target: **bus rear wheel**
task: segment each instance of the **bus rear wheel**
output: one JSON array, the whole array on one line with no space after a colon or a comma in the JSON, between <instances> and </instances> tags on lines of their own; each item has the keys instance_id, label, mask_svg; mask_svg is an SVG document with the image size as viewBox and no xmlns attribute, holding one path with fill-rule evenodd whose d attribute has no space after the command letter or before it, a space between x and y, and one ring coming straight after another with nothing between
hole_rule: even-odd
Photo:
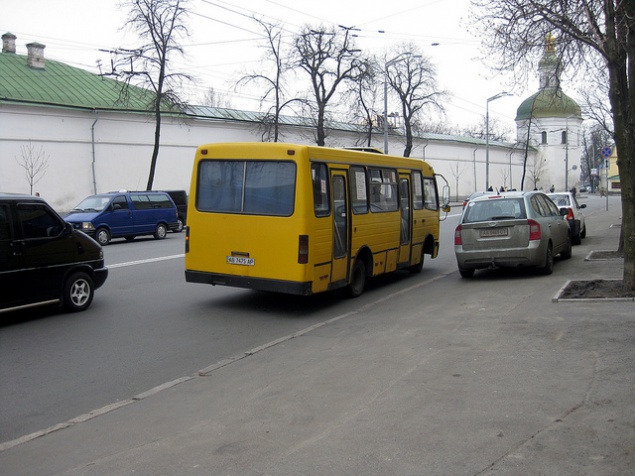
<instances>
[{"instance_id":1,"label":"bus rear wheel","mask_svg":"<svg viewBox=\"0 0 635 476\"><path fill-rule=\"evenodd\" d=\"M351 280L348 289L348 295L353 298L360 296L363 292L365 286L366 278L366 268L363 260L357 259L354 264L351 276Z\"/></svg>"}]
</instances>

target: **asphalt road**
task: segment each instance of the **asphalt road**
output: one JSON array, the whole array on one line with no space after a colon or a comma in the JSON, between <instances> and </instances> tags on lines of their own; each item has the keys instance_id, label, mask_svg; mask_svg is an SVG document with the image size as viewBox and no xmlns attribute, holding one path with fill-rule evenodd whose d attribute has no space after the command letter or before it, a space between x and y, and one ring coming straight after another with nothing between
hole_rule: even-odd
<instances>
[{"instance_id":1,"label":"asphalt road","mask_svg":"<svg viewBox=\"0 0 635 476\"><path fill-rule=\"evenodd\" d=\"M91 307L83 313L67 314L56 309L44 309L3 316L4 324L0 329L0 443L56 424L78 415L137 394L173 379L190 374L215 362L367 304L379 295L412 285L418 281L454 271L455 264L450 245L452 231L458 219L455 211L442 226L444 247L439 258L426 261L423 274L417 276L400 272L368 284L368 290L360 299L350 300L337 293L319 295L309 298L275 295L231 288L185 283L183 258L184 234L169 234L165 241L139 237L131 244L121 239L112 241L104 250L109 276L103 287L97 290Z\"/></svg>"},{"instance_id":2,"label":"asphalt road","mask_svg":"<svg viewBox=\"0 0 635 476\"><path fill-rule=\"evenodd\" d=\"M23 469L24 474L130 474L483 474L627 474L633 467L633 303L553 304L551 298L567 279L620 276L618 265L591 266L583 260L590 250L609 249L619 231L608 227L615 219L606 217L600 197L590 197L588 202L589 234L568 261L557 260L552 276L538 276L530 272L482 271L472 281L459 278L451 247L455 216L442 226L442 256L428 261L420 275L398 273L373 281L364 295L351 301L335 294L303 299L184 283L179 235L160 242L150 240L105 247L111 276L87 313L72 315L50 312L33 319L20 318L0 329L1 443L120 401L228 359L235 363L212 370L209 378L196 378L142 402L0 452L0 466ZM27 454L48 454L45 462L26 462ZM254 358L230 360L243 354Z\"/></svg>"}]
</instances>

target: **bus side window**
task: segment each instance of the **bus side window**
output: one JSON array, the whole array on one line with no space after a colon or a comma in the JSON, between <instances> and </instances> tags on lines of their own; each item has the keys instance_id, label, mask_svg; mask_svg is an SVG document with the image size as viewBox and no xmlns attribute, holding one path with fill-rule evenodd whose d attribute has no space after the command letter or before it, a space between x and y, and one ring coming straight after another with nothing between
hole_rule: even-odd
<instances>
[{"instance_id":1,"label":"bus side window","mask_svg":"<svg viewBox=\"0 0 635 476\"><path fill-rule=\"evenodd\" d=\"M351 166L349 173L350 193L352 208L354 214L361 214L368 213L368 198L366 174L364 167L355 166Z\"/></svg>"},{"instance_id":2,"label":"bus side window","mask_svg":"<svg viewBox=\"0 0 635 476\"><path fill-rule=\"evenodd\" d=\"M434 178L426 177L424 180L424 198L425 208L431 210L438 210L439 206L435 180Z\"/></svg>"},{"instance_id":3,"label":"bus side window","mask_svg":"<svg viewBox=\"0 0 635 476\"><path fill-rule=\"evenodd\" d=\"M424 208L423 187L422 179L422 175L420 171L413 171L411 175L412 187L413 203L413 207L416 211Z\"/></svg>"},{"instance_id":4,"label":"bus side window","mask_svg":"<svg viewBox=\"0 0 635 476\"><path fill-rule=\"evenodd\" d=\"M314 211L316 217L326 216L330 215L330 205L328 179L328 171L325 163L312 163L311 169L312 177L314 204Z\"/></svg>"}]
</instances>

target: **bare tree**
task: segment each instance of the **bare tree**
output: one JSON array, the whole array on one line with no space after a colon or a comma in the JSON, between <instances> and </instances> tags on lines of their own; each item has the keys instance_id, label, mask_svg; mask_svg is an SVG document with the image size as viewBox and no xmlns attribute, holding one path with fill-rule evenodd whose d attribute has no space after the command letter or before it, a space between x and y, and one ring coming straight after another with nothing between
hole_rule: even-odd
<instances>
[{"instance_id":1,"label":"bare tree","mask_svg":"<svg viewBox=\"0 0 635 476\"><path fill-rule=\"evenodd\" d=\"M341 31L320 26L316 29L306 25L296 37L294 43L297 66L309 75L317 112L316 131L316 142L318 146L324 146L326 137L325 126L325 120L329 103L333 100L338 89L343 82L354 80L360 71L359 50L355 49L350 28L345 28Z\"/></svg>"},{"instance_id":2,"label":"bare tree","mask_svg":"<svg viewBox=\"0 0 635 476\"><path fill-rule=\"evenodd\" d=\"M364 132L361 142L368 147L372 147L372 138L373 132L379 130L383 125L383 115L381 101L383 98L382 85L383 74L376 58L372 57L360 59L359 73L351 83L346 93L347 100L351 103L351 116L354 120L362 125Z\"/></svg>"},{"instance_id":3,"label":"bare tree","mask_svg":"<svg viewBox=\"0 0 635 476\"><path fill-rule=\"evenodd\" d=\"M539 189L543 188L542 186L541 179L545 169L545 159L538 154L534 154L533 157L525 161L525 169L528 175L531 182L530 187L534 189Z\"/></svg>"},{"instance_id":4,"label":"bare tree","mask_svg":"<svg viewBox=\"0 0 635 476\"><path fill-rule=\"evenodd\" d=\"M15 158L17 163L24 169L26 178L29 184L30 189L29 193L33 195L33 188L43 177L48 167L48 156L41 145L38 150L30 141L29 143L20 147L21 151L20 156Z\"/></svg>"},{"instance_id":5,"label":"bare tree","mask_svg":"<svg viewBox=\"0 0 635 476\"><path fill-rule=\"evenodd\" d=\"M436 70L430 60L419 53L418 48L410 43L399 46L398 56L400 60L387 67L385 73L388 84L400 100L404 125L405 141L404 157L409 157L413 147L413 134L418 123L420 112L425 108L433 108L443 111L440 101L445 94L444 92L437 90Z\"/></svg>"},{"instance_id":6,"label":"bare tree","mask_svg":"<svg viewBox=\"0 0 635 476\"><path fill-rule=\"evenodd\" d=\"M490 141L499 142L511 142L514 134L514 130L504 124L496 118L489 118L489 126L486 125L487 120L485 116L482 116L482 120L478 123L459 129L458 133L466 136L485 140L486 136L486 132L489 128L489 133Z\"/></svg>"},{"instance_id":7,"label":"bare tree","mask_svg":"<svg viewBox=\"0 0 635 476\"><path fill-rule=\"evenodd\" d=\"M202 104L205 106L223 108L227 108L231 109L233 106L230 100L225 94L219 93L212 87L209 87L206 91L203 97Z\"/></svg>"},{"instance_id":8,"label":"bare tree","mask_svg":"<svg viewBox=\"0 0 635 476\"><path fill-rule=\"evenodd\" d=\"M577 74L582 73L589 77L604 69L608 74L608 98L610 102L613 127L613 134L618 153L617 162L621 183L622 225L622 237L624 261L623 286L625 291L635 291L635 2L630 0L501 0L494 2L487 0L471 0L472 6L471 18L483 37L483 43L498 70L520 72L533 70L533 64L546 36L556 33L557 37L557 53L563 66Z\"/></svg>"},{"instance_id":9,"label":"bare tree","mask_svg":"<svg viewBox=\"0 0 635 476\"><path fill-rule=\"evenodd\" d=\"M294 102L301 102L305 100L298 98L285 99L284 82L284 76L290 67L285 58L285 54L282 48L282 27L268 23L258 18L253 18L265 30L266 40L266 49L265 62L274 62L273 73L270 75L260 72L252 73L242 77L237 83L237 87L244 84L255 83L264 85L264 92L260 99L260 103L274 102L263 116L262 121L265 131L264 135L268 141L278 142L280 135L280 117L283 109Z\"/></svg>"},{"instance_id":10,"label":"bare tree","mask_svg":"<svg viewBox=\"0 0 635 476\"><path fill-rule=\"evenodd\" d=\"M121 73L124 78L124 90L134 81L139 80L140 84L154 92L152 108L155 118L154 144L147 187L147 191L152 189L160 145L162 109L180 109L184 105L176 90L188 76L182 73L168 71L169 61L174 54L184 54L179 41L188 34L184 21L188 13L187 4L188 0L124 0L121 5L129 11L127 25L139 35L141 39L147 41L138 51L135 61L142 65L135 70L131 63L131 69Z\"/></svg>"},{"instance_id":11,"label":"bare tree","mask_svg":"<svg viewBox=\"0 0 635 476\"><path fill-rule=\"evenodd\" d=\"M606 147L611 147L613 143L612 135L601 125L596 123L594 127L587 128L584 132L582 139L583 143L583 154L581 164L581 179L590 182L592 192L599 186L599 176L591 174L593 169L598 170L600 164L604 158L601 153L602 149Z\"/></svg>"},{"instance_id":12,"label":"bare tree","mask_svg":"<svg viewBox=\"0 0 635 476\"><path fill-rule=\"evenodd\" d=\"M450 166L450 173L455 180L455 199L458 203L459 199L459 183L461 175L465 172L466 168L466 164L462 163L458 161L454 161Z\"/></svg>"}]
</instances>

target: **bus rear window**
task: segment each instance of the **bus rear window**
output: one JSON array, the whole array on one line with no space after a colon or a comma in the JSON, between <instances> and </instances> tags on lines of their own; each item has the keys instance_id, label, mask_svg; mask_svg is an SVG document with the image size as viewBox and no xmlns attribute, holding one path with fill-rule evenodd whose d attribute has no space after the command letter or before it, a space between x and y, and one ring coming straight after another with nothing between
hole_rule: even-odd
<instances>
[{"instance_id":1,"label":"bus rear window","mask_svg":"<svg viewBox=\"0 0 635 476\"><path fill-rule=\"evenodd\" d=\"M296 165L292 162L221 160L206 160L199 163L196 203L197 210L202 211L280 216L289 216L293 214L296 176Z\"/></svg>"}]
</instances>

